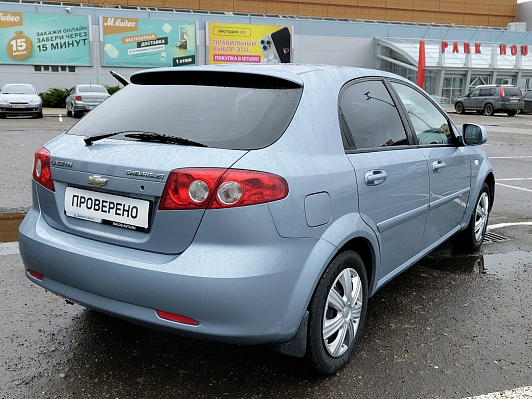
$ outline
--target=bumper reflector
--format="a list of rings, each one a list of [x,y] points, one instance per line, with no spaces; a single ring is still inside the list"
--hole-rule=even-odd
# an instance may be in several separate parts
[[[44,280],[44,275],[41,274],[37,272],[32,270],[28,270],[28,274],[34,278],[41,281]]]
[[[157,310],[157,315],[162,319],[180,323],[189,325],[198,326],[199,322],[195,320],[182,315],[172,313],[159,310]]]

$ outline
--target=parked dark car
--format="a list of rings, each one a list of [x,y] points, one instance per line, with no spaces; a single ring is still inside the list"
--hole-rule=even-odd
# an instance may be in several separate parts
[[[0,118],[4,118],[8,115],[32,115],[38,118],[42,118],[42,101],[34,87],[30,84],[23,84],[18,83],[14,84],[7,84],[3,86],[0,95]]]
[[[378,70],[316,65],[279,64],[164,68],[134,73],[127,85],[64,133],[36,151],[33,172],[33,204],[19,230],[20,250],[28,279],[46,289],[93,309],[180,334],[236,344],[269,344],[282,353],[305,358],[318,373],[331,374],[346,366],[360,340],[369,298],[380,288],[448,239],[464,251],[477,251],[482,244],[494,198],[495,180],[490,161],[480,145],[488,140],[485,127],[466,123],[461,130],[426,92],[402,77]]]
[[[524,98],[524,108],[522,112],[523,113],[532,113],[532,91],[525,93]]]
[[[67,116],[78,117],[85,113],[90,111],[110,96],[105,87],[95,84],[80,84],[72,88],[69,95],[66,99],[66,108]]]
[[[523,110],[524,106],[523,95],[519,87],[508,85],[482,85],[477,87],[465,96],[458,97],[455,102],[455,108],[456,112],[462,114],[466,111],[476,111],[480,114],[484,114],[491,116],[498,112],[502,112],[506,113],[510,116],[514,116],[518,112]]]

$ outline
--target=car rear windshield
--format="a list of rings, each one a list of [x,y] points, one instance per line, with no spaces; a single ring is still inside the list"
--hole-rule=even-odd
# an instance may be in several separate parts
[[[35,94],[35,90],[32,86],[28,85],[7,85],[3,87],[2,93],[7,94]]]
[[[102,92],[107,93],[106,89],[104,87],[97,85],[79,85],[78,87],[78,91],[81,92]]]
[[[515,87],[504,87],[505,95],[508,96],[521,96],[521,93],[519,89]]]
[[[76,135],[92,136],[122,131],[145,131],[183,138],[203,144],[209,147],[246,150],[263,148],[270,145],[280,138],[290,123],[297,107],[302,93],[302,87],[295,88],[293,84],[285,88],[279,87],[271,88],[233,87],[190,85],[166,85],[154,84],[144,85],[130,84],[109,98],[101,105],[81,119],[68,133]],[[112,138],[128,140],[122,134]]]

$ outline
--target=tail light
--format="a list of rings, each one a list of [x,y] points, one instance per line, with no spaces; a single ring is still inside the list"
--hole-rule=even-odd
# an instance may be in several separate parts
[[[503,87],[501,85],[500,90],[500,97],[503,98],[505,97],[505,92]]]
[[[522,97],[524,97],[524,95],[522,90],[520,87],[518,88],[520,92]]]
[[[183,209],[214,209],[254,205],[282,199],[288,195],[288,185],[282,177],[269,173],[245,170],[238,170],[215,168],[198,168],[196,169],[177,169],[171,172],[166,183],[159,206],[159,210]]]
[[[82,101],[82,99],[81,95],[77,95],[76,97],[75,95],[75,100],[78,101]]]
[[[55,191],[55,189],[51,174],[50,161],[50,154],[48,150],[42,147],[35,152],[33,170],[33,179],[38,183],[52,191]]]

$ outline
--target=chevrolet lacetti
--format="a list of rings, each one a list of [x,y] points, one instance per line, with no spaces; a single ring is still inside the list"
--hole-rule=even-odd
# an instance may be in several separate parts
[[[422,90],[401,77],[384,72],[359,68],[286,64],[282,65],[211,66],[149,70],[132,74],[130,83],[80,120],[72,129],[47,143],[35,153],[32,187],[33,203],[19,230],[20,249],[28,279],[44,288],[90,308],[150,326],[203,339],[240,344],[268,344],[281,353],[306,358],[311,367],[322,374],[331,374],[347,365],[362,334],[368,300],[377,290],[449,238],[461,250],[476,251],[483,241],[494,196],[494,173],[480,145],[488,139],[484,127],[467,123],[459,130],[445,112]]]

